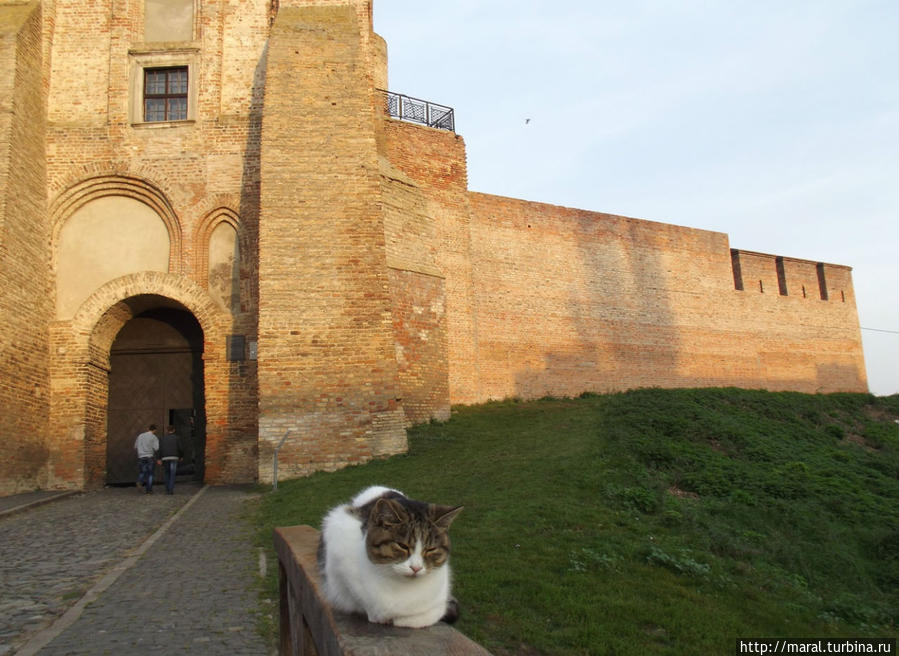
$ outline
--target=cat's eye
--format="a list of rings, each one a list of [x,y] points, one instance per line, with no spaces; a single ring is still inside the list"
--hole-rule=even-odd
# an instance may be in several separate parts
[[[399,542],[394,542],[394,545],[400,550],[407,553],[410,553],[411,551],[410,547],[407,544]]]

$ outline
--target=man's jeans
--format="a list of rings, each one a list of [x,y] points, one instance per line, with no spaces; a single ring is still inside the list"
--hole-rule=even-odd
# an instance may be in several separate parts
[[[138,486],[145,485],[145,488],[148,493],[152,492],[155,464],[155,459],[151,457],[139,458],[139,463]]]
[[[165,483],[167,494],[173,494],[173,493],[178,462],[178,459],[162,460],[163,469],[165,477]]]

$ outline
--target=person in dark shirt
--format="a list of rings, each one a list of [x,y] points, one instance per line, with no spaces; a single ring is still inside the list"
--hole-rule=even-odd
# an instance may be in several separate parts
[[[175,478],[177,470],[178,463],[183,460],[183,450],[181,438],[176,434],[174,426],[168,425],[166,429],[166,434],[160,439],[159,454],[159,459],[158,463],[162,465],[165,479],[166,493],[170,495],[174,493]]]

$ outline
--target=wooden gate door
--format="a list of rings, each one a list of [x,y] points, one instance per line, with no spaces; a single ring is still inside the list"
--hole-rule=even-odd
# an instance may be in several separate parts
[[[179,465],[177,470],[179,479],[185,477],[203,481],[203,456],[205,449],[204,437],[205,431],[202,421],[202,415],[193,408],[169,409],[169,419],[168,423],[174,426],[176,434],[181,438],[182,447],[184,451],[183,460]]]
[[[202,429],[203,423],[193,418],[203,416],[203,394],[202,355],[190,335],[185,335],[165,314],[161,316],[141,316],[126,324],[113,346],[110,356],[107,433],[107,483],[112,484],[135,483],[137,476],[136,453],[134,447],[136,436],[154,422],[159,429],[158,435],[162,436],[167,424],[174,424],[190,450],[190,461],[186,456],[184,473],[201,473],[203,453],[198,428]]]

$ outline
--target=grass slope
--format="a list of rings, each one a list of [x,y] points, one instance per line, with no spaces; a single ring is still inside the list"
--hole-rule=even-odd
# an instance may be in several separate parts
[[[277,492],[264,495],[259,518],[260,540],[269,545],[272,526],[306,523],[318,526],[323,512],[369,484],[385,484],[427,501],[466,505],[452,529],[455,591],[464,612],[458,628],[497,654],[669,654],[732,653],[737,637],[895,637],[899,605],[899,416],[899,398],[858,395],[810,395],[729,389],[653,390],[528,402],[507,401],[454,409],[452,420],[412,428],[409,455],[280,484]]]

